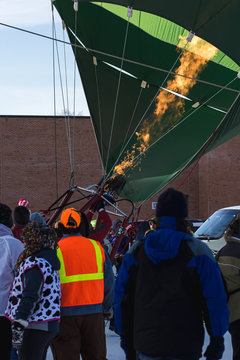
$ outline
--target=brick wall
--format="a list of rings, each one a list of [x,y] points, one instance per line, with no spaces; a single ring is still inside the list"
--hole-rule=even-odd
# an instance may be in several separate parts
[[[201,184],[199,191],[199,202],[200,206],[199,211],[200,216],[208,217],[210,215],[215,211],[220,208],[229,206],[240,205],[240,181],[239,183],[240,175],[240,136],[236,136],[236,137],[227,142],[203,157],[199,164],[199,184]]]
[[[0,201],[5,203],[14,208],[17,204],[18,199],[22,197],[29,200],[32,211],[44,210],[69,188],[71,172],[65,121],[65,117],[29,116],[0,116],[0,149],[1,153],[0,164]],[[189,169],[170,185],[177,188],[181,185],[180,190],[188,196],[189,208],[189,217],[205,219],[217,209],[221,207],[240,204],[239,180],[240,176],[240,136],[238,136],[203,157],[189,177]],[[71,130],[74,126],[74,150],[72,154],[75,173],[75,184],[84,187],[94,184],[100,180],[102,173],[100,158],[93,131],[91,121],[88,117],[78,117],[71,124]],[[157,201],[157,194],[143,204],[141,212],[141,219],[154,215],[152,208],[152,202]],[[79,198],[80,194],[76,193],[71,200]],[[124,211],[129,211],[129,206],[123,206]]]
[[[8,117],[3,115],[0,119],[0,148],[1,152],[0,195],[1,202],[7,203],[11,207],[15,207],[19,198],[23,197],[29,200],[32,211],[37,211],[41,209],[45,209],[70,187],[70,176],[71,172],[65,121],[64,117],[60,117],[56,119],[56,124],[54,117]],[[74,152],[73,152],[75,168],[75,184],[85,187],[95,183],[100,179],[102,173],[99,154],[96,147],[96,143],[90,120],[84,117],[80,117],[75,120],[74,129]],[[55,139],[56,141],[56,153],[55,150]]]

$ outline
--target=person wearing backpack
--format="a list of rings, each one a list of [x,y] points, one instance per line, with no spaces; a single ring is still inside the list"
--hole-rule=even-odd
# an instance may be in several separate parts
[[[204,354],[206,360],[214,360],[221,359],[224,351],[224,335],[228,329],[229,313],[226,294],[218,265],[213,256],[212,252],[206,244],[188,234],[188,225],[186,221],[188,210],[186,199],[183,193],[170,187],[159,196],[156,209],[157,225],[157,230],[149,233],[145,239],[132,247],[125,256],[116,280],[114,295],[114,315],[116,332],[121,336],[121,345],[125,352],[127,360],[197,360],[201,358],[204,340],[205,325],[210,338],[210,342]]]

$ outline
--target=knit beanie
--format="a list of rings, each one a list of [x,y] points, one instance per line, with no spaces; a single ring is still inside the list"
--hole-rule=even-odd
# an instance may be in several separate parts
[[[23,226],[27,225],[30,219],[30,213],[29,209],[25,206],[18,206],[14,208],[13,214],[14,224],[19,226]]]
[[[184,218],[188,216],[188,207],[186,199],[183,193],[172,188],[168,188],[167,190],[162,193],[159,197],[157,202],[156,213],[156,217],[167,216],[171,216]]]
[[[37,212],[35,212],[31,214],[30,217],[30,222],[36,222],[40,225],[47,225],[46,221],[45,220],[41,214]]]
[[[4,204],[0,203],[0,223],[10,228],[13,226],[12,211],[9,206],[8,206]]]
[[[22,198],[21,198],[18,203],[18,206],[24,206],[28,208],[29,208],[29,202],[26,200]]]

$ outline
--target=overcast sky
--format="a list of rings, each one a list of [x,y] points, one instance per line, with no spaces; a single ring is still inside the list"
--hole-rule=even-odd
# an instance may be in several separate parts
[[[53,56],[53,41],[33,35],[1,25],[0,26],[0,115],[50,115],[54,114]],[[0,23],[17,27],[52,37],[52,16],[50,0],[0,0]],[[63,45],[59,45],[60,65],[63,85],[65,108],[67,107],[67,97],[68,99],[70,112],[73,113],[74,83],[74,69],[75,63],[71,47],[66,45],[66,55],[67,75],[65,75],[64,52]],[[77,70],[76,83],[76,115],[88,115],[89,113],[78,71]],[[63,96],[60,85],[58,67],[56,62],[56,114],[64,114]],[[57,37],[63,41],[63,33],[61,23],[56,10],[54,10],[54,15],[57,31]],[[65,39],[68,40],[66,32],[65,33]]]

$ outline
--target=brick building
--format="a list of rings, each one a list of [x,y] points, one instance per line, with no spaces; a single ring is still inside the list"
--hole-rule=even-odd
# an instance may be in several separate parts
[[[19,198],[23,197],[29,200],[32,211],[44,210],[69,188],[71,183],[71,171],[69,149],[66,133],[67,126],[65,117],[31,116],[0,116],[0,148],[1,152],[0,165],[0,201],[14,208]],[[240,135],[207,154],[204,155],[189,176],[189,169],[170,185],[176,187],[181,185],[180,189],[188,196],[189,208],[189,217],[206,219],[215,210],[222,207],[240,204],[239,180],[240,176]],[[98,150],[90,118],[86,117],[79,117],[71,121],[70,131],[75,134],[71,138],[71,155],[74,166],[75,184],[84,187],[98,183],[103,173]],[[145,218],[154,213],[152,209],[152,202],[156,201],[157,195],[144,203],[140,218]],[[81,197],[77,192],[71,200]]]

